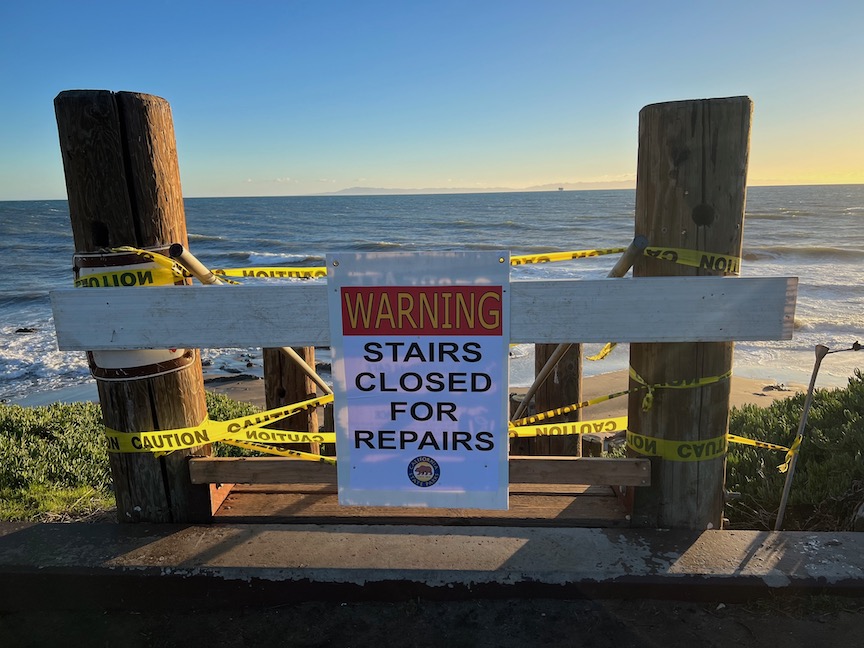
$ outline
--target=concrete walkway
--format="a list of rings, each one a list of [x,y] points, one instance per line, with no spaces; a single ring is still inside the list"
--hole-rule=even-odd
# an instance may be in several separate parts
[[[864,596],[864,533],[717,531],[700,532],[557,528],[445,527],[342,525],[157,525],[0,523],[0,610],[100,608],[104,609],[209,608],[228,606],[275,606],[303,600],[393,600],[420,597],[439,599],[523,597],[667,598],[732,602],[777,593],[805,591]]]

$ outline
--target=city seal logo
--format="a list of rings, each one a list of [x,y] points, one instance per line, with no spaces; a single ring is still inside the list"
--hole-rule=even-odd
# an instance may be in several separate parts
[[[433,458],[426,456],[418,456],[409,463],[407,470],[408,476],[412,483],[419,487],[429,487],[435,484],[438,480],[440,476],[440,466]]]

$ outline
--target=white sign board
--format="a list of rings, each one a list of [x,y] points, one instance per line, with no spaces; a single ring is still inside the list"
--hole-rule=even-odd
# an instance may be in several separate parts
[[[508,442],[509,252],[475,252],[334,254],[327,257],[337,453],[339,503],[347,505],[506,509],[508,490]]]

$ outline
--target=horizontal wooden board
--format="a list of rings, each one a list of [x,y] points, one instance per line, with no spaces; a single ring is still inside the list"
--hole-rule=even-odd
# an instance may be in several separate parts
[[[510,495],[508,510],[433,509],[413,507],[381,507],[339,506],[335,494],[307,494],[288,492],[253,492],[233,491],[213,517],[215,522],[227,523],[370,524],[414,524],[451,526],[480,525],[615,527],[630,525],[626,512],[617,498],[606,496],[576,495]]]
[[[797,278],[649,277],[630,279],[520,281],[511,283],[511,343],[602,342],[670,342],[792,339]],[[121,349],[322,346],[330,345],[326,291],[324,283],[296,283],[274,286],[204,286],[128,288],[91,288],[51,291],[51,299],[60,350],[117,350]]]
[[[578,484],[568,485],[554,484],[550,485],[542,484],[517,484],[511,486],[509,491],[511,495],[533,494],[556,495],[575,495],[579,494],[603,497],[615,497],[614,489],[604,485],[584,485]],[[233,484],[230,491],[232,494],[249,493],[269,493],[274,494],[283,493],[306,494],[337,494],[336,483],[331,484]]]
[[[574,457],[510,457],[510,485],[531,484],[645,486],[650,485],[650,460],[644,459],[578,458]],[[336,470],[334,466],[321,463],[275,457],[232,458],[205,457],[190,459],[190,476],[193,483],[229,483],[313,485],[318,487],[336,484]]]

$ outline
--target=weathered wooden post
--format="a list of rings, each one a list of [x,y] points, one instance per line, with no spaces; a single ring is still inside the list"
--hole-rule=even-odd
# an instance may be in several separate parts
[[[737,265],[715,255],[741,256],[752,101],[744,97],[662,103],[647,106],[640,111],[636,204],[636,235],[646,235],[653,248],[691,249],[705,252],[703,267],[691,267],[666,261],[676,253],[643,257],[634,266],[634,277],[722,275],[738,271]],[[728,378],[686,389],[655,389],[651,408],[643,412],[644,391],[631,395],[628,410],[630,430],[657,449],[652,459],[652,487],[636,490],[632,523],[639,526],[700,529],[721,527],[724,501],[725,440],[728,424],[730,385]],[[645,383],[656,385],[726,376],[732,369],[733,342],[689,343],[631,343],[631,368]],[[630,387],[639,387],[641,382],[631,377]],[[711,309],[713,304],[705,302],[702,308]]]
[[[263,348],[263,354],[266,408],[272,409],[314,398],[317,394],[315,382],[281,348]],[[319,426],[317,410],[306,410],[270,426],[274,428],[306,432],[318,432]],[[297,347],[293,350],[311,367],[315,366],[314,347]],[[292,444],[288,446],[301,450],[317,452],[317,447],[310,448],[310,444]]]
[[[538,413],[582,401],[582,344],[572,344],[562,356],[550,375],[537,390],[535,396],[536,408]],[[533,455],[555,455],[582,456],[582,443],[581,436],[539,437],[533,440]],[[535,349],[535,373],[539,374],[548,360],[559,346],[558,344],[536,344]],[[581,420],[582,409],[576,409],[571,412],[548,420],[548,422],[573,422]]]
[[[134,93],[93,90],[76,90],[59,93],[54,102],[65,174],[76,255],[105,255],[98,261],[107,266],[117,265],[109,249],[121,246],[166,250],[173,241],[188,246],[172,117],[168,103],[159,97]],[[196,426],[206,419],[206,408],[199,351],[192,349],[166,352],[172,359],[149,364],[140,355],[137,363],[133,352],[123,352],[122,370],[100,367],[100,360],[91,358],[106,427],[122,432],[141,432]],[[188,472],[188,456],[194,452],[186,449],[158,458],[149,453],[111,453],[110,458],[119,521],[182,522],[210,520],[209,487],[191,484]],[[195,450],[195,455],[209,455],[209,445]]]

